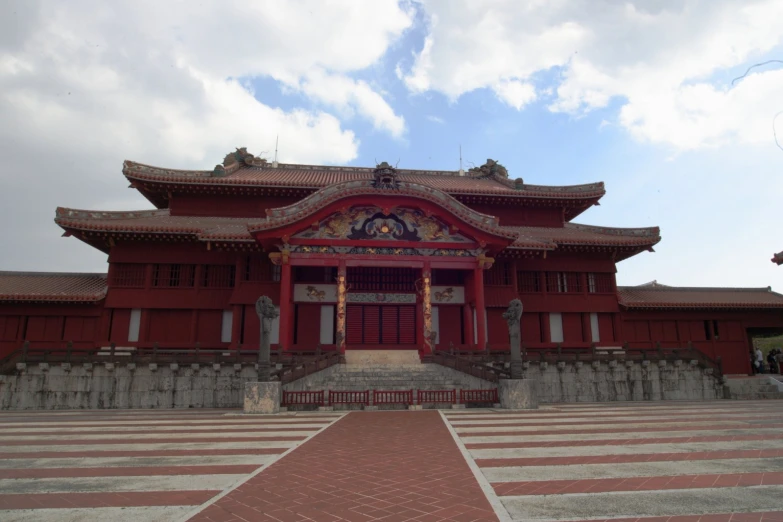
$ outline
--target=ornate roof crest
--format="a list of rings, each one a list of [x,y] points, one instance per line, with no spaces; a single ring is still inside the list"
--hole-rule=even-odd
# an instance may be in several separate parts
[[[474,177],[483,177],[498,176],[506,179],[509,177],[507,169],[496,161],[491,159],[487,159],[486,163],[478,167],[474,167],[468,170],[473,174]]]
[[[372,184],[373,187],[379,189],[399,189],[399,184],[398,175],[395,167],[393,167],[385,161],[376,165],[374,172],[374,180]]]
[[[266,159],[255,156],[247,151],[247,147],[241,147],[230,153],[225,156],[222,164],[216,165],[212,173],[213,176],[218,177],[224,176],[244,166],[254,167],[265,167],[268,163]]]

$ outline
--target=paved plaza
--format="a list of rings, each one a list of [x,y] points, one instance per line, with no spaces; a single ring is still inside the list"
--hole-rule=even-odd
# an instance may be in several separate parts
[[[250,417],[224,410],[29,412],[0,412],[0,521],[325,521],[381,521],[598,520],[691,522],[695,521],[783,521],[783,401],[718,401],[550,405],[534,411],[473,410],[305,413]]]

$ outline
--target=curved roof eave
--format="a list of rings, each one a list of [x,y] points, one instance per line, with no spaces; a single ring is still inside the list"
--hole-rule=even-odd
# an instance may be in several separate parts
[[[130,180],[166,184],[187,184],[202,185],[269,188],[318,191],[331,183],[318,183],[311,180],[320,172],[329,172],[366,175],[366,179],[371,179],[373,169],[356,167],[327,167],[281,164],[276,167],[253,168],[252,172],[263,172],[270,176],[277,175],[284,178],[285,174],[294,169],[305,169],[312,171],[309,182],[292,183],[290,179],[277,181],[273,179],[237,179],[237,171],[222,177],[215,177],[212,171],[167,169],[125,160],[122,173]],[[399,174],[435,181],[492,180],[498,188],[503,187],[503,191],[478,189],[442,190],[450,194],[465,196],[471,195],[517,199],[598,200],[606,194],[603,182],[578,185],[553,186],[526,184],[515,185],[513,180],[490,178],[475,178],[468,176],[461,176],[449,171],[425,171],[399,169]]]

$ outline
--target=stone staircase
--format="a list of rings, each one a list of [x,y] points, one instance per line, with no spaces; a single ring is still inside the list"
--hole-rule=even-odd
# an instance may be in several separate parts
[[[774,376],[768,375],[759,375],[754,377],[734,378],[729,378],[725,380],[726,398],[740,400],[783,399],[783,382],[781,382],[782,377],[778,375]]]
[[[418,355],[415,351],[415,358],[396,354],[390,358],[383,354],[346,354],[347,364],[335,365],[317,373],[283,386],[285,391],[362,391],[371,390],[380,391],[414,391],[414,400],[417,400],[416,390],[492,389],[497,387],[496,383],[489,382],[437,364],[427,364],[419,362]]]
[[[362,366],[338,365],[335,370],[312,383],[309,388],[347,391],[382,390],[440,390],[490,388],[493,384],[436,364],[420,364],[416,366]]]

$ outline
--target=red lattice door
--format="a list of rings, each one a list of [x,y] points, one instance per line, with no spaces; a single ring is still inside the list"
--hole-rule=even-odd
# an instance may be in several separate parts
[[[413,304],[409,306],[400,306],[398,309],[398,317],[399,344],[416,344],[416,308]]]

